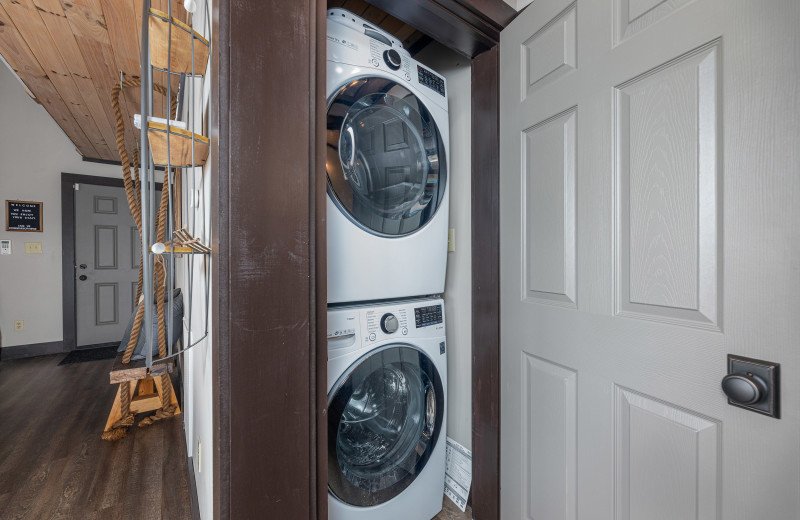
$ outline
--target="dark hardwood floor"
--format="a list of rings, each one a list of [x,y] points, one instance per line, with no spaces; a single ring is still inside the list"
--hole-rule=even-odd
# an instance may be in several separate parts
[[[465,512],[461,512],[455,504],[448,498],[444,496],[443,501],[443,510],[432,520],[472,520],[472,508],[468,505]]]
[[[116,390],[108,382],[108,374],[114,359],[58,366],[64,354],[27,359],[0,362],[0,519],[103,519],[180,520],[192,518],[185,442],[181,416],[174,417],[145,428],[133,427],[125,439],[112,443],[100,439]]]

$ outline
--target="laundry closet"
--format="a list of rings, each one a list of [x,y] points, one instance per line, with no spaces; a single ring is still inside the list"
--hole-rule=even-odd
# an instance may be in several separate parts
[[[434,518],[442,507],[442,491],[446,490],[464,508],[470,483],[445,482],[445,455],[451,442],[466,454],[471,443],[470,230],[470,61],[420,35],[413,33],[404,40],[381,26],[408,35],[408,27],[364,4],[358,14],[335,6],[327,11],[326,127],[327,221],[328,510],[331,520]]]

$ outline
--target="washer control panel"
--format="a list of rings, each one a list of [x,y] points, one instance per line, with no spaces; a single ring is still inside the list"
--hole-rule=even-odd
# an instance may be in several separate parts
[[[442,305],[431,305],[433,306],[419,307],[414,309],[416,327],[419,328],[443,323],[442,310]]]

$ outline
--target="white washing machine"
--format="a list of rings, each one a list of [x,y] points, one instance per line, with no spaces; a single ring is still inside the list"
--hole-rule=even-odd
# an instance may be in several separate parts
[[[329,520],[430,520],[441,510],[444,486],[446,431],[446,396],[447,380],[444,308],[442,299],[420,299],[392,303],[335,308],[328,311],[328,442]]]
[[[411,58],[394,37],[343,9],[329,9],[327,28],[327,141],[326,164],[328,180],[327,225],[328,303],[357,302],[441,294],[444,290],[449,206],[448,167],[449,134],[446,84],[444,78]]]

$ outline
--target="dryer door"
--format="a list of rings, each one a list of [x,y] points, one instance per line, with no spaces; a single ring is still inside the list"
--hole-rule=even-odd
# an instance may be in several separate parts
[[[329,395],[328,413],[329,461],[329,491],[344,503],[363,507],[374,506],[392,499],[406,489],[423,470],[433,451],[441,431],[445,405],[442,381],[431,359],[420,350],[410,345],[390,345],[375,350],[358,360],[338,381]]]
[[[431,220],[445,197],[446,167],[445,146],[435,121],[421,100],[400,84],[385,78],[367,77],[353,80],[337,91],[329,101],[327,116],[327,168],[329,195],[342,212],[358,226],[373,234],[390,237],[408,235],[418,230]]]

